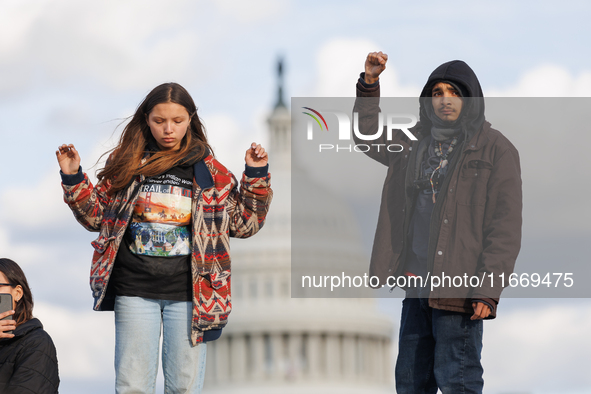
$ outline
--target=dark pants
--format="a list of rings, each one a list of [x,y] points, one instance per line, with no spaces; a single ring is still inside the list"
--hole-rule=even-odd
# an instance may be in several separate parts
[[[436,393],[439,388],[443,394],[474,393],[482,393],[484,382],[482,377],[483,371],[480,361],[481,357],[483,325],[482,320],[470,320],[471,314],[446,311],[428,307],[428,298],[407,298],[403,299],[403,306],[399,338],[399,350],[395,372],[397,394],[408,394]]]

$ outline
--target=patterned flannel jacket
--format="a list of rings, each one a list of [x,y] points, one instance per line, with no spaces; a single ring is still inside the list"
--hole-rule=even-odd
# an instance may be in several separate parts
[[[231,266],[229,236],[243,238],[253,236],[263,226],[272,198],[272,191],[270,187],[270,174],[259,178],[252,178],[243,173],[240,189],[236,177],[210,155],[194,164],[192,211],[192,256],[191,260],[193,303],[192,332],[191,338],[194,345],[203,341],[203,331],[222,328],[227,324],[228,316],[232,309],[231,294]],[[94,248],[90,276],[90,285],[93,293],[95,310],[113,310],[114,297],[106,292],[118,249],[131,218],[133,209],[139,194],[139,188],[144,180],[143,176],[136,177],[129,187],[111,196],[107,194],[111,183],[103,180],[94,187],[85,173],[83,180],[75,185],[62,184],[64,192],[64,200],[72,210],[78,222],[88,230],[99,232],[99,237],[91,243]]]

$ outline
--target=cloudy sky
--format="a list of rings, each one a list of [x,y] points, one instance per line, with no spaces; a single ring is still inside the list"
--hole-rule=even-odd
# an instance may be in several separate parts
[[[150,1],[0,0],[0,177],[0,255],[14,259],[25,269],[36,299],[36,312],[58,345],[63,394],[77,393],[94,386],[98,394],[113,390],[113,314],[93,312],[88,277],[93,235],[82,230],[62,201],[55,150],[61,143],[74,143],[81,154],[83,168],[93,176],[99,156],[113,145],[121,129],[117,127],[156,84],[177,81],[189,89],[199,108],[218,158],[236,173],[241,171],[243,152],[252,140],[266,142],[265,119],[275,98],[275,63],[278,55],[285,58],[287,96],[353,96],[355,81],[368,51],[383,50],[391,57],[382,81],[384,95],[416,96],[431,70],[444,61],[459,58],[469,63],[479,76],[486,96],[521,96],[586,97],[591,92],[590,5],[585,1],[414,2],[392,1],[294,1],[284,0]],[[486,324],[484,360],[488,393],[591,393],[590,357],[591,307],[589,300],[504,300],[497,320]],[[526,200],[525,218],[523,258],[583,262],[590,233],[590,211],[585,204],[590,191],[586,161],[591,144],[586,127],[578,130],[560,130],[551,135],[535,135],[535,130],[509,136],[521,152]],[[382,304],[397,320],[398,300]],[[547,216],[541,207],[550,204],[554,207]]]

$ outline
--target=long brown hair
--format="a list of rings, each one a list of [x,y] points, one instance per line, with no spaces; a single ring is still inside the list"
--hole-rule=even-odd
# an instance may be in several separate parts
[[[2,272],[12,286],[15,287],[20,285],[23,291],[23,295],[20,300],[16,302],[15,313],[12,318],[16,321],[17,326],[33,318],[33,297],[24,273],[17,263],[7,258],[0,258],[0,272]]]
[[[125,189],[134,177],[141,174],[147,177],[158,175],[189,158],[203,158],[209,153],[213,154],[211,147],[208,143],[204,127],[197,114],[197,109],[193,100],[185,88],[176,83],[164,83],[153,89],[139,105],[130,122],[125,126],[117,146],[104,154],[112,153],[106,165],[97,175],[98,180],[108,180],[111,184],[109,195]],[[175,151],[159,151],[153,154],[142,164],[149,141],[154,141],[150,128],[146,120],[153,108],[160,103],[175,103],[183,106],[187,111],[190,117],[189,127],[182,141],[179,149]]]

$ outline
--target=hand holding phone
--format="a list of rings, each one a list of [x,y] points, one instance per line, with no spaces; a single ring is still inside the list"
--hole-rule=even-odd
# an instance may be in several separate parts
[[[12,332],[16,327],[16,323],[11,317],[16,312],[13,310],[12,295],[10,294],[6,294],[2,293],[0,296],[0,338],[13,338],[14,334]]]

